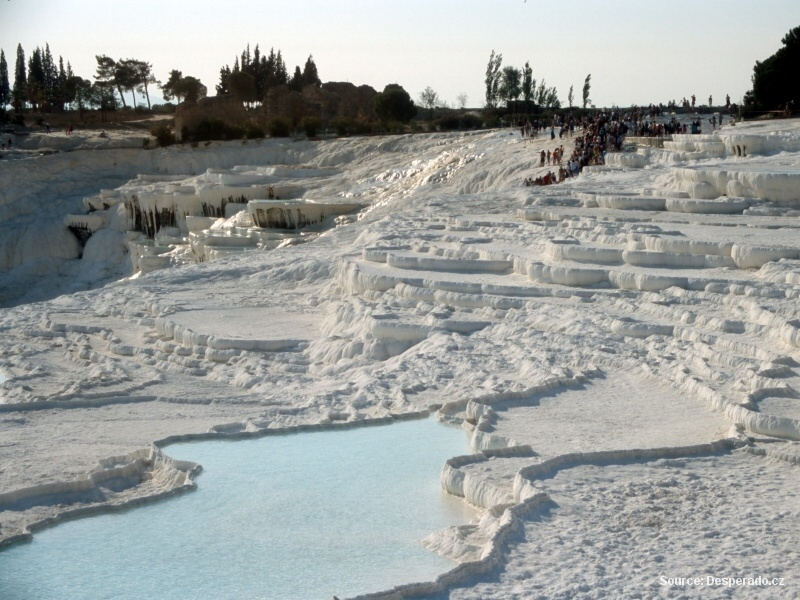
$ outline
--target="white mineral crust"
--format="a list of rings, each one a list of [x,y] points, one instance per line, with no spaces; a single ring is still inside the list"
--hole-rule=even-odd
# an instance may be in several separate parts
[[[0,164],[0,307],[0,441],[0,541],[22,540],[36,523],[108,503],[132,502],[191,488],[195,464],[174,462],[158,446],[187,435],[247,435],[270,429],[354,424],[432,412],[469,430],[474,451],[443,464],[442,487],[483,510],[476,522],[430,534],[423,544],[461,564],[433,582],[421,582],[371,597],[492,598],[592,598],[679,597],[789,598],[799,595],[800,459],[800,121],[784,120],[724,127],[715,134],[676,137],[662,145],[609,156],[606,163],[560,185],[525,188],[523,180],[540,174],[538,151],[556,146],[548,139],[522,140],[515,130],[290,142],[278,140],[145,150],[134,139],[103,141],[103,151],[84,150],[91,138],[48,139],[57,154],[35,156],[44,139],[32,139]],[[669,587],[664,578],[704,577],[783,578],[784,586]],[[68,227],[87,237],[83,246]],[[114,478],[114,495],[103,485]]]

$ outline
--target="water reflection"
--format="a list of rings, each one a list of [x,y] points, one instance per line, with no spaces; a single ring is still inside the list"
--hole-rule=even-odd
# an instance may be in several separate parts
[[[466,504],[441,492],[438,474],[445,459],[469,451],[464,432],[429,419],[335,432],[316,432],[232,442],[219,441],[174,445],[165,450],[171,456],[204,464],[197,492],[119,514],[108,514],[67,523],[36,534],[32,543],[0,552],[0,597],[33,599],[72,598],[302,598],[343,597],[429,579],[453,567],[453,563],[418,546],[419,538],[452,524],[467,522],[474,514]]]

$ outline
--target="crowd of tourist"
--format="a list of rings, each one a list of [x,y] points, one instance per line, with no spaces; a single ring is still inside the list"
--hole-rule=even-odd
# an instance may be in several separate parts
[[[556,115],[550,129],[551,140],[555,140],[556,129],[560,138],[573,137],[576,129],[581,129],[581,134],[574,138],[574,150],[566,162],[563,144],[552,150],[540,150],[540,167],[547,165],[558,165],[557,173],[549,170],[542,177],[526,178],[524,182],[526,186],[548,185],[562,182],[567,179],[579,175],[585,166],[604,164],[606,152],[610,150],[621,150],[624,137],[629,132],[630,126],[618,111],[607,112],[600,111],[577,119],[574,115]],[[524,138],[528,123],[521,123],[521,132]],[[532,129],[534,137],[542,128]]]
[[[618,109],[599,111],[580,117],[556,114],[549,125],[539,120],[530,121],[526,119],[518,123],[521,138],[535,139],[540,134],[549,132],[550,140],[569,138],[574,138],[574,149],[568,159],[564,155],[563,143],[553,150],[541,150],[539,156],[539,167],[559,165],[557,173],[549,170],[542,176],[526,178],[523,183],[527,186],[559,183],[580,173],[585,166],[604,165],[606,152],[621,151],[625,136],[661,138],[675,134],[702,133],[702,120],[696,114],[694,120],[681,122],[676,116],[674,111],[678,103],[671,101],[667,106],[650,104],[646,107],[633,107],[623,112]],[[723,125],[724,115],[715,113],[707,120],[713,130]],[[690,100],[684,99],[680,102],[684,108],[693,108],[697,99],[693,95]],[[730,98],[726,97],[726,107],[733,108]],[[673,114],[665,120],[667,110]]]

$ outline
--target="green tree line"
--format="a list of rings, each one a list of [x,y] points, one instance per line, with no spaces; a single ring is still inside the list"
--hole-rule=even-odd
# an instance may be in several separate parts
[[[496,110],[501,102],[509,103],[523,100],[527,112],[535,106],[547,109],[557,109],[562,106],[555,87],[548,87],[544,78],[539,83],[533,76],[533,69],[527,61],[522,69],[511,66],[502,67],[502,55],[492,50],[487,67],[485,79],[485,107],[490,110]],[[568,98],[571,106],[572,101],[572,90]]]
[[[61,55],[56,62],[47,43],[44,48],[37,47],[27,60],[21,44],[17,46],[13,82],[11,86],[7,59],[4,50],[0,49],[0,108],[10,105],[18,111],[27,106],[43,111],[64,110],[65,106],[74,101],[76,78],[69,63],[65,64]]]
[[[302,70],[299,65],[295,67],[294,73],[290,76],[280,50],[276,51],[271,47],[269,54],[265,55],[261,53],[257,44],[251,54],[249,43],[240,57],[236,57],[232,68],[227,64],[221,68],[219,82],[216,86],[217,95],[231,94],[239,98],[245,103],[260,102],[265,99],[270,89],[277,86],[286,85],[291,89],[300,92],[306,85],[321,86],[321,82],[313,56],[309,55]]]
[[[70,64],[60,56],[55,60],[47,43],[44,49],[37,47],[27,60],[21,44],[18,44],[12,84],[5,52],[0,48],[0,110],[11,105],[16,112],[29,108],[37,112],[64,112],[68,107],[82,112],[88,108],[97,108],[104,112],[121,108],[137,108],[137,94],[144,97],[148,109],[152,109],[150,91],[157,85],[166,101],[196,101],[207,95],[207,88],[199,79],[176,69],[170,71],[168,79],[163,83],[156,79],[151,63],[133,58],[115,59],[106,55],[96,55],[96,71],[91,80],[82,78],[74,73]],[[309,56],[303,68],[297,66],[290,77],[280,50],[271,49],[268,55],[262,55],[257,44],[251,55],[249,44],[240,57],[236,57],[233,67],[226,65],[220,69],[220,80],[216,87],[217,95],[233,94],[246,102],[262,102],[270,88],[280,85],[288,85],[290,89],[299,91],[308,85],[321,86],[321,81],[313,57]]]

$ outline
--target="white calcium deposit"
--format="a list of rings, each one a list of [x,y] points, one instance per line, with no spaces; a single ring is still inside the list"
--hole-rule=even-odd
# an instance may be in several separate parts
[[[197,436],[246,436],[269,430],[336,426],[404,418],[430,411],[469,430],[474,454],[449,459],[442,469],[442,487],[483,510],[475,523],[430,534],[423,545],[461,563],[448,574],[370,597],[492,598],[795,597],[800,591],[796,537],[800,518],[800,121],[739,124],[608,155],[607,163],[559,185],[526,188],[523,179],[544,174],[537,153],[572,141],[524,140],[514,131],[297,141],[234,142],[154,150],[128,148],[74,149],[60,141],[60,153],[0,160],[0,306],[0,370],[8,379],[0,384],[0,540],[11,543],[60,518],[191,488],[194,465],[174,462],[152,443]],[[702,590],[674,580],[712,577]],[[771,585],[745,583],[760,576]]]

